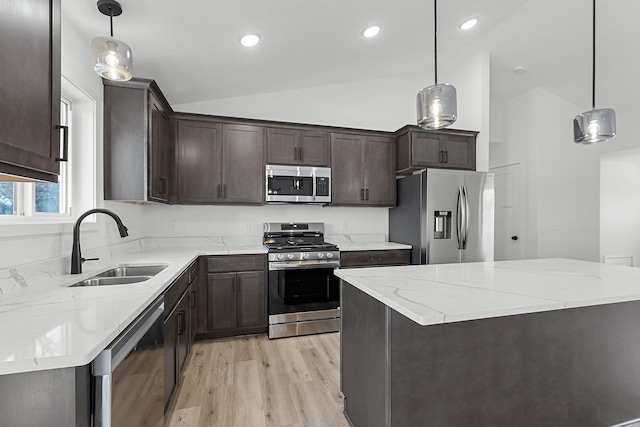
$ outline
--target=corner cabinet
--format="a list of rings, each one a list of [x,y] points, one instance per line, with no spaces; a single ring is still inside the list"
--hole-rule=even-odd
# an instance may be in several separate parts
[[[299,129],[267,128],[267,164],[309,166],[326,167],[330,166],[330,138],[328,132]]]
[[[266,269],[267,263],[265,255],[225,255],[206,257],[207,280],[200,283],[198,306],[198,338],[215,338],[267,332],[267,294]]]
[[[127,82],[114,82],[103,79],[104,89],[104,184],[105,200],[170,203],[170,186],[172,178],[173,136],[170,117],[173,111],[155,82],[147,79],[133,79]]]
[[[331,133],[332,199],[331,205],[344,206],[373,206],[388,207],[395,206],[396,200],[395,169],[395,152],[394,139],[386,136]]]
[[[178,203],[183,204],[228,204],[263,205],[265,189],[264,128],[259,126],[228,123],[206,120],[193,120],[179,117],[177,127],[177,173]]]
[[[427,131],[415,126],[407,125],[396,132],[397,146],[397,158],[396,171],[398,175],[408,175],[417,170],[428,168],[441,168],[465,170],[476,170],[476,139],[478,132],[449,129]]]
[[[0,16],[0,61],[2,68],[0,75],[0,178],[4,180],[11,177],[1,178],[6,174],[31,179],[57,182],[60,169],[61,154],[60,143],[61,49],[61,13],[60,0],[20,0],[3,2],[3,10]]]

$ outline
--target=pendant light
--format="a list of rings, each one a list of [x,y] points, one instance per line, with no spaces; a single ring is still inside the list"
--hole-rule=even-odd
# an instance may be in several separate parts
[[[98,0],[97,5],[98,9],[101,13],[110,17],[110,37],[97,37],[92,40],[92,48],[94,68],[95,72],[105,79],[120,81],[125,81],[130,80],[133,76],[133,61],[131,48],[124,42],[113,37],[113,17],[121,15],[123,9],[118,2],[114,0]]]
[[[437,65],[437,0],[434,0],[434,55],[435,77],[435,84],[425,88],[417,94],[417,123],[421,128],[428,129],[439,129],[449,126],[455,122],[457,118],[457,109],[456,90],[454,86],[447,84],[438,84]]]
[[[597,143],[609,140],[616,136],[616,130],[615,111],[609,108],[595,109],[595,87],[596,55],[596,0],[593,0],[593,51],[592,74],[592,110],[578,115],[574,118],[574,142],[581,144],[590,144]]]

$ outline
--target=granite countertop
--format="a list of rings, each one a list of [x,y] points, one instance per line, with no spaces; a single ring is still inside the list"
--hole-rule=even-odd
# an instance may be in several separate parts
[[[565,259],[540,259],[512,261],[371,268],[338,270],[335,274],[347,282],[410,319],[423,326],[437,324],[604,304],[640,300],[640,269],[636,268]]]
[[[78,275],[62,274],[49,268],[33,269],[27,267],[6,270],[9,277],[0,279],[0,375],[85,365],[89,363],[165,290],[198,256],[219,255],[264,254],[268,252],[259,239],[185,238],[143,239],[134,253],[107,254],[100,253],[102,261],[85,265],[85,270],[92,267],[93,271]],[[73,284],[120,264],[167,264],[168,267],[149,280],[133,284],[96,287],[68,287]],[[338,238],[340,250],[375,250],[405,248],[411,247],[382,241],[358,242]]]

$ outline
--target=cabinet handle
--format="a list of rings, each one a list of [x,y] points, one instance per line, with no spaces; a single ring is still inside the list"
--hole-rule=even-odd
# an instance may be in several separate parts
[[[166,194],[166,179],[162,178],[160,178],[160,194]]]
[[[298,160],[302,161],[303,160],[302,147],[299,147],[298,150]]]
[[[448,151],[444,151],[444,163],[448,163]]]
[[[298,160],[298,148],[296,147],[294,147],[294,160]]]
[[[365,191],[365,200],[367,200],[368,202],[369,198],[369,190],[368,187]]]
[[[221,184],[218,184],[217,187],[217,198],[220,199],[222,198],[221,193]]]
[[[196,308],[196,293],[195,291],[191,291],[191,308]]]
[[[443,151],[439,151],[439,162],[442,163],[443,163],[443,153],[444,153]]]
[[[222,198],[225,199],[226,197],[226,185],[225,183],[222,187]]]
[[[361,200],[364,200],[364,189],[361,189]]]
[[[62,157],[58,158],[56,158],[56,161],[65,162],[69,161],[68,160],[68,126],[62,125],[56,125],[56,129],[61,129],[63,133],[63,153]]]
[[[177,313],[178,332],[177,333],[178,337],[179,336],[183,335],[186,329],[185,320],[185,311],[181,311]]]

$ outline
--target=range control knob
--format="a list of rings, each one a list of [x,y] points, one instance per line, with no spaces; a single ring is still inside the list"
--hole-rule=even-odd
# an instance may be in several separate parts
[[[309,253],[303,253],[302,256],[302,258],[306,260],[307,259],[309,259]]]
[[[287,257],[289,260],[293,260],[294,258],[294,254],[290,253],[287,255]]]
[[[318,253],[318,256],[317,254],[318,259],[322,259],[326,256],[322,253]]]
[[[278,260],[284,260],[284,258],[285,258],[283,254],[278,254],[277,257]]]
[[[328,259],[333,258],[334,254],[329,252],[329,253],[326,254],[326,256]]]

